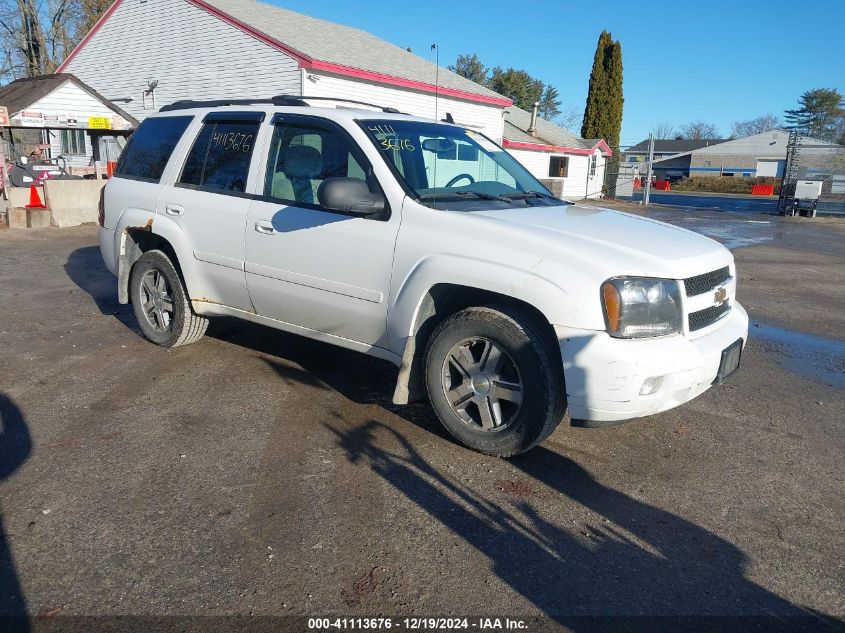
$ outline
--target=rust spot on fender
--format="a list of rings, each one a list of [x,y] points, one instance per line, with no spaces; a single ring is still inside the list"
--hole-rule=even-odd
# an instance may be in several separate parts
[[[221,302],[209,299],[204,297],[199,297],[201,298],[192,298],[191,301],[194,302],[199,302],[218,305],[225,305]]]
[[[132,226],[126,228],[128,229],[137,229],[145,231],[151,232],[154,219],[154,216],[151,216],[144,226]]]

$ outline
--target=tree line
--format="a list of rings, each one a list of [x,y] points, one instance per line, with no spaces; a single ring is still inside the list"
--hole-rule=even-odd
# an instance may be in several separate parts
[[[614,40],[609,32],[603,31],[599,37],[590,78],[587,102],[582,117],[580,109],[573,106],[562,106],[559,89],[533,76],[524,69],[497,66],[492,68],[485,66],[476,53],[458,55],[456,62],[447,68],[452,71],[511,99],[517,107],[530,111],[537,102],[539,116],[571,131],[579,127],[583,138],[602,138],[614,146],[618,146],[621,127],[623,101],[622,92],[622,55],[620,42]]]
[[[7,82],[18,78],[39,76],[53,72],[70,53],[110,6],[113,0],[0,0],[0,44],[2,48],[2,59],[0,63],[0,81]]]
[[[517,107],[531,111],[535,102],[539,102],[539,116],[567,128],[571,128],[577,124],[579,117],[577,110],[569,106],[562,106],[559,92],[555,87],[531,75],[524,69],[496,67],[490,68],[484,65],[477,54],[459,54],[455,63],[447,68],[452,71],[511,99]]]
[[[796,130],[803,135],[828,142],[845,144],[845,98],[835,89],[820,88],[807,91],[798,98],[798,107],[784,111],[783,120],[774,114],[766,114],[750,120],[733,122],[729,138],[734,139],[742,138],[777,129]],[[661,122],[653,126],[651,131],[657,139],[713,139],[721,137],[717,126],[697,119],[677,127],[667,122]]]

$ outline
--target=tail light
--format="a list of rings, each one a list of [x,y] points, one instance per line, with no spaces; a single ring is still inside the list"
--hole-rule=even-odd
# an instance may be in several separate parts
[[[98,222],[99,226],[104,227],[105,217],[105,205],[104,201],[105,191],[105,186],[101,188],[99,201],[98,208]]]

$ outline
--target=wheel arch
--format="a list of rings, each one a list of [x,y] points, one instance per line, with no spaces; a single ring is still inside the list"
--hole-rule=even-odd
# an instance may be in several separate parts
[[[127,221],[122,227],[119,234],[117,275],[118,279],[118,299],[121,304],[130,304],[129,281],[133,266],[144,253],[153,250],[161,250],[170,258],[174,266],[187,287],[189,287],[189,281],[186,277],[177,248],[181,240],[181,230],[162,218],[152,215],[142,225]]]
[[[402,354],[402,359],[393,398],[394,404],[405,404],[425,398],[425,389],[422,362],[426,347],[431,336],[437,327],[450,316],[463,309],[474,306],[509,306],[521,309],[534,321],[544,335],[554,339],[555,343],[552,347],[557,350],[559,363],[559,350],[554,329],[546,313],[531,302],[519,297],[477,286],[443,282],[432,285],[421,296],[406,334]]]

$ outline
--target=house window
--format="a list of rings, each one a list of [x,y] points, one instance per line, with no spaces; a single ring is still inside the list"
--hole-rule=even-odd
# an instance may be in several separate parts
[[[549,177],[554,178],[563,178],[568,176],[568,166],[569,158],[562,156],[553,156],[550,158]]]
[[[596,174],[597,161],[597,157],[594,153],[591,157],[590,166],[590,171],[589,173],[590,177],[594,177]]]
[[[734,177],[734,172],[722,172],[722,177]]]
[[[86,151],[85,134],[84,130],[64,129],[61,132],[61,153],[64,155],[85,155]]]

